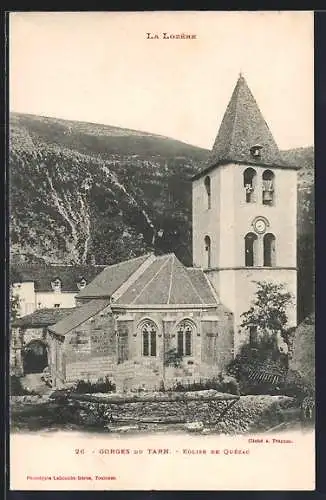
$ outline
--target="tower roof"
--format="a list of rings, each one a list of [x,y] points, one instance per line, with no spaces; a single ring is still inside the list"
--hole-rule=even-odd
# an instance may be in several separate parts
[[[252,156],[250,149],[256,146],[261,146],[260,158],[255,161],[267,164],[283,165],[283,163],[278,147],[252,93],[251,92],[244,77],[240,75],[228,105],[225,113],[209,159],[210,163],[216,163],[222,160],[249,161],[250,164],[256,158]]]
[[[283,163],[278,147],[252,93],[251,92],[244,77],[240,74],[222,121],[209,159],[210,163],[216,163],[222,160],[249,161],[250,164],[255,159],[250,152],[251,148],[257,145],[261,146],[260,158],[255,161],[267,164],[283,165]]]
[[[201,172],[193,177],[195,178],[200,177],[204,172],[219,164],[232,163],[244,163],[254,165],[276,166],[286,168],[292,168],[283,161],[283,159],[277,145],[252,93],[250,90],[244,77],[240,74],[223,118],[211,152]],[[258,150],[258,154],[254,155],[255,149]]]

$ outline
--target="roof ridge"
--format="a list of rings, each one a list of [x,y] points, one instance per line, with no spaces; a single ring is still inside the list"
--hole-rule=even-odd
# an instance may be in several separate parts
[[[91,300],[83,305],[74,308],[75,310],[73,311],[67,316],[59,321],[55,324],[48,327],[49,330],[54,333],[58,333],[54,330],[54,326],[55,327],[61,323],[66,321],[77,312],[80,314],[81,309],[85,309],[89,308],[90,305],[94,303],[99,303],[99,299],[96,299],[97,298]],[[72,330],[76,328],[86,321],[93,315],[94,315],[94,311],[91,311],[88,317],[86,318],[81,317],[80,322],[72,326],[67,330],[64,332],[64,336]],[[96,314],[102,310],[109,305],[110,305],[110,301],[108,299],[100,299],[101,300],[102,300],[102,307],[97,310],[95,314]]]
[[[141,296],[144,291],[149,285],[157,276],[169,261],[169,258],[167,258],[163,263],[159,269],[154,275],[147,283],[139,293],[134,299],[131,303],[132,304],[134,304],[139,297]],[[166,257],[165,255],[164,257]]]
[[[207,282],[210,289],[214,298],[215,298],[217,304],[219,304],[221,303],[220,298],[213,285],[210,281],[207,275],[202,271],[202,273],[206,281]]]
[[[167,304],[170,304],[171,294],[172,285],[173,279],[173,274],[174,262],[175,258],[174,254],[171,255],[172,259],[171,271],[170,280],[168,293],[168,297]]]
[[[190,276],[187,271],[187,268],[177,259],[182,269],[182,270],[187,277],[188,280],[191,285],[191,286],[199,298],[202,304],[204,304],[204,302],[202,298],[198,292],[191,279]]]
[[[193,286],[196,290],[198,295],[200,295],[201,299],[203,304],[206,304],[206,302],[200,294],[197,287],[196,287],[192,281],[192,279],[189,274],[188,271],[190,270],[194,270],[198,272],[199,271],[206,279],[206,277],[202,269],[200,268],[187,268],[186,266],[187,273],[189,278],[192,283]],[[217,303],[220,302],[216,300],[216,297],[214,293],[212,293],[212,294]],[[211,292],[212,292],[211,287],[209,287]]]
[[[165,253],[160,255],[154,256],[158,259],[160,259],[168,257],[175,256],[174,252],[167,252],[169,253]]]
[[[11,268],[12,267],[21,267],[30,268],[34,267],[43,268],[55,267],[72,268],[87,268],[106,267],[109,265],[105,264],[84,264],[52,263],[35,263],[27,262],[25,263],[19,262],[17,263],[10,263]],[[129,260],[132,260],[141,257],[139,256]]]
[[[148,257],[154,253],[150,252],[149,253],[141,255],[137,257],[133,257],[133,258],[118,262],[114,264],[112,264],[105,266],[105,269],[110,268],[112,268],[116,266],[121,265],[128,263],[129,263],[138,259],[140,259],[145,257],[149,258]]]
[[[240,84],[240,79],[244,77],[240,76],[237,83],[237,87],[238,88],[234,89],[234,94],[237,89],[237,97],[235,101],[235,105],[234,116],[232,127],[231,136],[228,149],[228,153],[227,156],[231,155],[231,150],[233,142],[235,131],[235,126],[237,118],[237,113],[239,100]],[[232,99],[233,95],[231,98]]]
[[[151,265],[151,264],[155,262],[155,257],[153,254],[149,254],[147,258],[141,264],[127,279],[127,280],[118,287],[112,295],[112,301],[116,301],[126,293],[130,288],[144,273]]]
[[[143,255],[105,267],[101,272],[90,281],[88,285],[79,292],[77,297],[83,299],[97,297],[108,297],[113,295],[121,288],[124,283],[128,281],[137,270],[142,267],[144,263],[154,258],[153,253],[148,253]]]
[[[31,313],[29,314],[34,314],[35,312],[42,311],[58,311],[76,309],[76,307],[47,307],[45,308],[39,308],[34,311]]]

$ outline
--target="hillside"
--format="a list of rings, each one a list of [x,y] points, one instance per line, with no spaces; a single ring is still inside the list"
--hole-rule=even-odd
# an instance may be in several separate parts
[[[12,114],[10,124],[12,227],[12,248],[16,254],[27,253],[29,260],[33,255],[51,260],[82,262],[93,254],[98,263],[109,263],[138,254],[152,247],[154,234],[163,228],[163,237],[155,243],[159,250],[171,249],[190,262],[191,256],[188,249],[190,240],[189,227],[189,216],[191,208],[188,181],[208,151],[175,140],[147,133],[95,124],[75,122],[29,115]],[[38,236],[42,233],[42,241]]]
[[[208,151],[173,139],[144,132],[103,125],[13,113],[10,117],[10,175],[11,241],[12,259],[39,260],[82,264],[94,258],[98,264],[113,263],[153,249],[160,253],[173,251],[187,265],[191,264],[191,178],[198,170],[207,157]],[[301,148],[283,152],[284,159],[289,163],[303,165],[299,174],[298,231],[305,241],[303,251],[306,268],[311,273],[311,266],[307,261],[313,230],[313,148]]]
[[[99,124],[66,120],[26,114],[11,113],[10,120],[12,143],[19,141],[21,146],[27,148],[31,146],[31,141],[34,145],[41,143],[57,146],[74,150],[80,153],[96,157],[100,155],[103,160],[111,161],[116,154],[120,162],[125,158],[143,159],[150,161],[151,156],[167,158],[186,158],[191,157],[195,160],[200,161],[206,156],[207,150],[203,149],[166,137],[145,132]]]

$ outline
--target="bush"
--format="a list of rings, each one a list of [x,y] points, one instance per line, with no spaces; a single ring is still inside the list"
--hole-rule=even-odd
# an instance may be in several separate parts
[[[266,338],[257,343],[255,347],[248,344],[243,345],[239,353],[234,360],[230,362],[227,368],[227,373],[235,378],[238,382],[241,395],[257,395],[261,394],[276,395],[282,393],[280,386],[283,382],[287,372],[287,357],[275,350],[272,339]]]
[[[182,362],[182,356],[178,353],[176,349],[172,348],[173,349],[168,350],[165,355],[164,364],[166,366],[172,366],[176,368],[180,367]]]
[[[300,403],[307,397],[314,397],[314,389],[312,385],[306,380],[302,377],[298,371],[293,370],[289,370],[286,377],[284,381],[280,387],[280,391],[285,395],[296,398]]]
[[[72,388],[72,392],[80,394],[102,393],[115,392],[116,390],[116,385],[106,376],[105,379],[101,378],[95,382],[80,380],[77,381],[76,385]]]
[[[10,395],[13,396],[35,395],[37,394],[33,391],[26,389],[22,386],[21,379],[21,378],[16,375],[11,375],[10,380]]]
[[[225,375],[220,374],[220,375],[207,380],[203,380],[198,382],[194,382],[186,384],[182,384],[181,382],[177,382],[173,387],[168,390],[171,392],[186,392],[195,391],[210,390],[212,389],[221,392],[233,394],[240,395],[239,386],[235,378]]]

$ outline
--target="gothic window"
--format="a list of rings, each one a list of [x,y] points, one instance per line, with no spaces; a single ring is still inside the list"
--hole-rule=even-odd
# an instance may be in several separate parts
[[[141,325],[142,346],[142,356],[156,356],[157,348],[157,327],[154,322],[150,320],[145,320]]]
[[[211,241],[209,236],[205,236],[204,242],[205,246],[205,251],[207,255],[206,258],[207,268],[210,268],[211,266]]]
[[[264,251],[264,266],[268,267],[272,267],[275,266],[276,255],[275,254],[275,237],[272,233],[268,233],[264,235],[263,243]]]
[[[194,331],[194,327],[193,323],[189,320],[184,320],[177,326],[177,351],[179,356],[192,356],[192,346]]]
[[[207,199],[207,208],[210,209],[211,207],[211,181],[209,176],[207,176],[204,181],[206,191]]]
[[[257,246],[258,238],[256,234],[251,232],[245,236],[245,266],[248,267],[256,266],[257,264]]]
[[[263,173],[262,178],[263,187],[262,185],[263,192],[263,204],[266,205],[273,205],[274,201],[274,173],[270,170],[265,170]]]
[[[244,187],[245,191],[246,201],[247,203],[251,203],[255,201],[254,190],[255,192],[256,180],[256,171],[252,168],[249,167],[244,171],[243,176]]]

